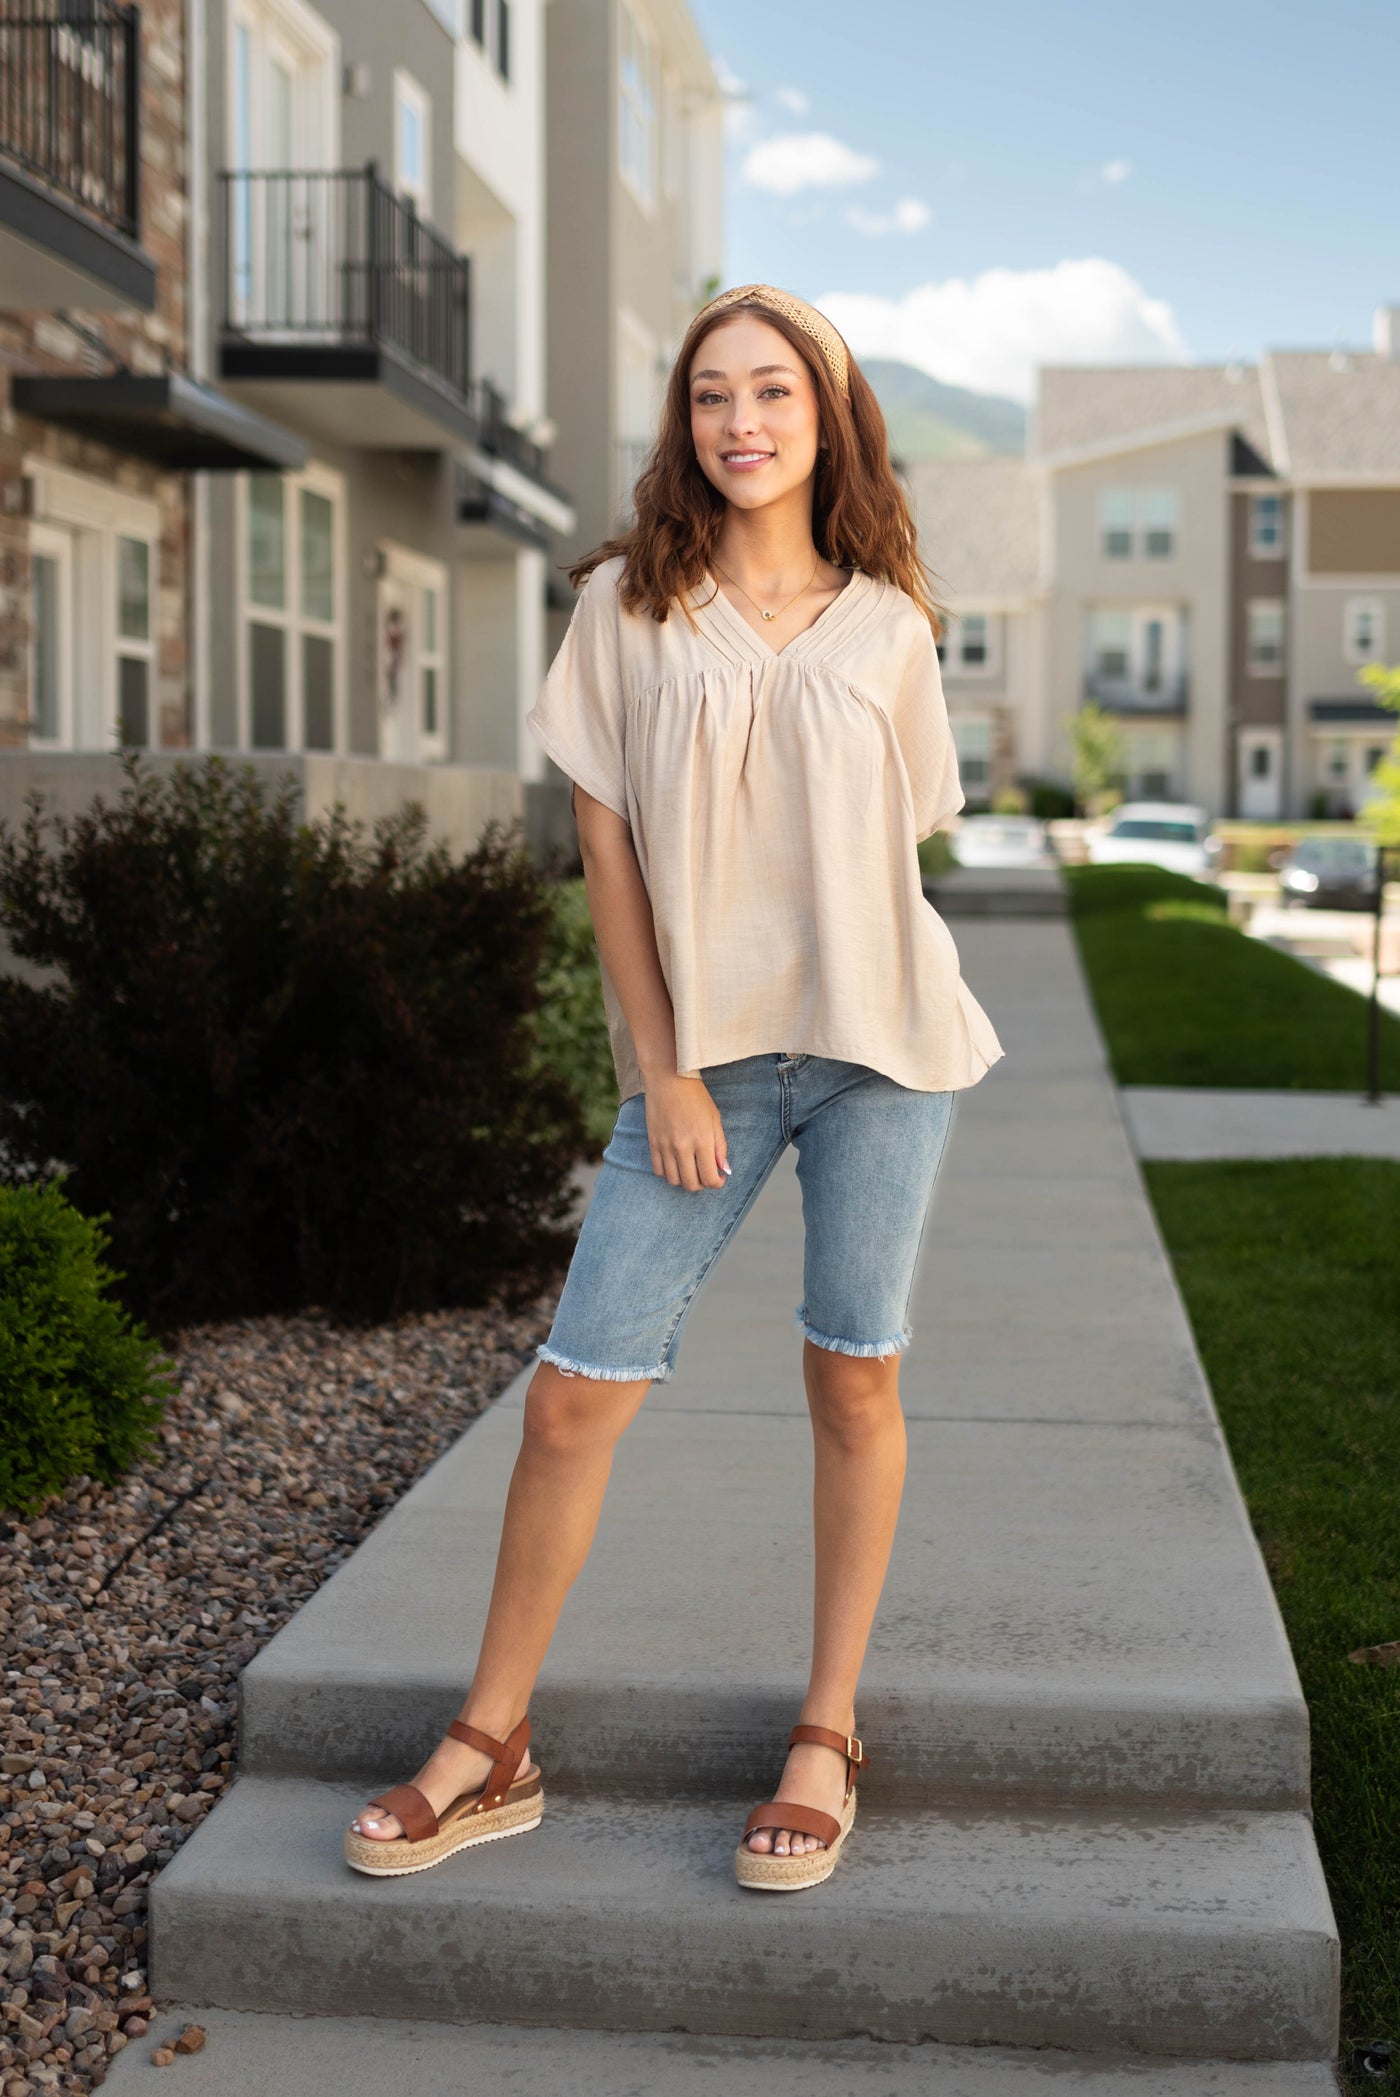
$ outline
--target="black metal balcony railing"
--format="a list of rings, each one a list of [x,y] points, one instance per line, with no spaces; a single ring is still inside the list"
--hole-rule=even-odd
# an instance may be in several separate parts
[[[225,330],[255,342],[310,346],[357,343],[391,347],[465,396],[469,383],[470,258],[457,254],[438,232],[385,184],[371,161],[363,169],[224,172]]]
[[[1184,671],[1173,676],[1150,680],[1143,676],[1114,676],[1099,672],[1088,672],[1084,677],[1083,696],[1110,711],[1125,713],[1153,713],[1182,714],[1187,711],[1189,700],[1189,676]]]
[[[546,479],[544,453],[540,447],[507,419],[508,401],[489,379],[483,378],[472,383],[469,397],[477,428],[478,440],[485,451],[508,461],[536,480]]]
[[[30,0],[21,12],[0,6],[0,156],[134,241],[139,231],[139,119],[140,67],[139,8],[98,0]]]

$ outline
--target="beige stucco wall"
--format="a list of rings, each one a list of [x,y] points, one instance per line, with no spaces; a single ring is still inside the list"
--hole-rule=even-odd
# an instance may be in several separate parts
[[[1228,511],[1225,476],[1228,465],[1228,434],[1215,431],[1117,453],[1109,459],[1057,469],[1050,483],[1053,577],[1046,617],[1048,768],[1064,776],[1069,766],[1068,725],[1081,700],[1086,652],[1086,624],[1089,608],[1168,603],[1185,609],[1190,693],[1186,720],[1179,724],[1184,747],[1183,793],[1216,812],[1224,806],[1226,701],[1228,673]],[[1140,486],[1172,486],[1178,491],[1179,523],[1175,553],[1166,558],[1105,559],[1098,550],[1098,502],[1101,489]]]

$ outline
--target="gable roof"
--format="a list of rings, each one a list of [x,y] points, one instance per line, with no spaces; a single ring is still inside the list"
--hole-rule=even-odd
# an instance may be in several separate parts
[[[1275,431],[1279,469],[1302,479],[1327,475],[1366,476],[1381,481],[1400,479],[1400,361],[1350,349],[1335,351],[1270,351],[1260,360],[1264,396]]]
[[[918,461],[907,472],[922,558],[935,575],[934,593],[955,607],[982,599],[1014,599],[1032,594],[1038,585],[1040,566],[1040,494],[1043,476],[1024,460],[996,456],[977,459]]]
[[[1214,424],[1238,428],[1261,457],[1276,466],[1258,373],[1253,365],[1159,365],[1039,367],[1037,394],[1028,425],[1028,456],[1042,460],[1089,450],[1134,446],[1150,438],[1166,439]]]

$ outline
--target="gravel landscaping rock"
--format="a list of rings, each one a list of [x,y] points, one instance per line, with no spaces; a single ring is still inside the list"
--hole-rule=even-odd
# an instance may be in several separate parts
[[[511,1314],[498,1308],[427,1314],[364,1330],[338,1327],[314,1313],[189,1328],[167,1347],[181,1374],[154,1452],[114,1488],[80,1479],[25,1521],[0,1524],[0,1983],[0,2097],[92,2090],[116,2050],[147,2035],[153,2006],[145,1985],[146,1889],[233,1777],[235,1686],[241,1668],[360,1542],[381,1516],[527,1362],[548,1331],[558,1290]]]

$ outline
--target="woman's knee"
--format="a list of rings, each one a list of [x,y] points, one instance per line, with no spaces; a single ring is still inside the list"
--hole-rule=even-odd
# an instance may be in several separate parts
[[[525,1447],[540,1456],[567,1456],[615,1441],[631,1419],[650,1385],[646,1382],[626,1383],[572,1373],[566,1375],[552,1364],[541,1361],[526,1391],[523,1434]]]
[[[848,1355],[810,1343],[807,1348],[806,1377],[809,1403],[815,1427],[845,1444],[856,1446],[884,1435],[902,1418],[898,1387],[898,1355],[865,1357]]]

